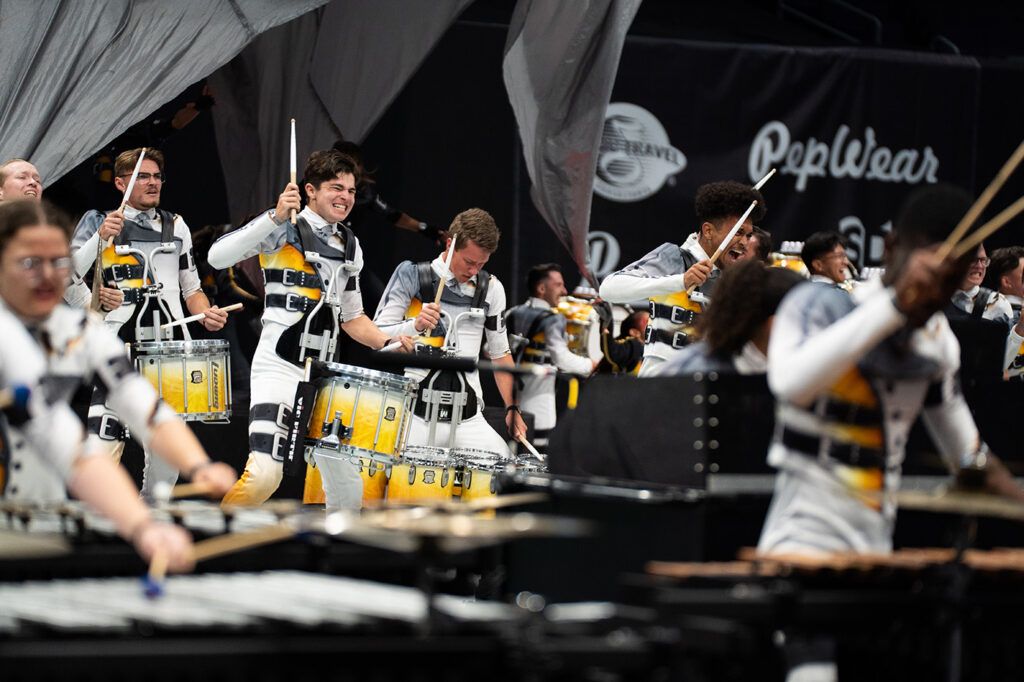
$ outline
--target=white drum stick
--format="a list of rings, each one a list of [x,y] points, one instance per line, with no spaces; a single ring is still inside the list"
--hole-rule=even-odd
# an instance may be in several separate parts
[[[380,352],[392,352],[396,351],[402,347],[402,341],[396,341],[392,343],[385,346],[380,349]]]
[[[753,190],[759,190],[776,172],[776,168],[772,168],[766,175],[753,186]]]
[[[519,435],[516,440],[525,446],[530,453],[537,458],[543,461],[545,458],[523,435]]]
[[[200,313],[178,320],[162,325],[161,324],[161,329],[165,330],[174,327],[205,319],[206,315],[205,313]],[[235,303],[219,309],[225,312],[231,312],[243,308],[243,303]]]
[[[439,285],[435,296],[434,303],[435,305],[439,305],[448,275],[451,273],[451,263],[457,240],[457,235],[451,237],[451,242],[444,265],[444,270],[441,275]]]
[[[102,252],[112,244],[113,238],[104,241],[97,233],[97,255],[94,273],[91,309],[100,311],[99,292],[103,283],[102,276]],[[146,154],[146,148],[142,148],[140,154],[125,191],[119,209],[122,213],[127,205],[134,188],[139,173]]]
[[[290,182],[297,185],[297,172],[295,118],[290,119],[290,163],[289,167],[290,175]],[[293,226],[297,221],[297,212],[292,208],[290,219]]]
[[[757,205],[757,200],[752,202],[727,234],[710,259],[710,263],[713,265],[724,251],[725,251],[739,230]],[[687,294],[691,293],[695,289],[697,284],[687,289]]]

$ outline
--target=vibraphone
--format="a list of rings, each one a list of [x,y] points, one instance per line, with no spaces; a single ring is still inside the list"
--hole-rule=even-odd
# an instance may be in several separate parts
[[[779,643],[793,635],[828,635],[838,643],[840,679],[961,679],[1020,679],[1024,669],[1024,635],[1018,625],[1024,606],[1024,549],[969,550],[961,554],[945,548],[907,548],[887,555],[839,554],[816,556],[759,556],[745,551],[740,561],[703,563],[650,563],[647,577],[631,580],[634,598],[657,608],[664,622],[682,634],[682,647],[689,655],[712,658],[727,655],[738,679],[755,673],[761,679],[771,679],[783,673]]]

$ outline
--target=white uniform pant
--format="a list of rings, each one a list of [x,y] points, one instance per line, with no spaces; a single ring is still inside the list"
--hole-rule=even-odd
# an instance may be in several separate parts
[[[245,470],[239,480],[223,499],[224,504],[257,505],[266,501],[279,487],[283,474],[283,458],[287,440],[287,423],[281,420],[250,419],[249,429],[250,441],[250,453]],[[277,404],[281,410],[292,408],[297,385],[304,378],[302,369],[265,350],[269,345],[261,344],[254,355],[252,364],[250,409],[259,404]],[[341,509],[359,509],[361,505],[362,483],[358,466],[345,458],[317,455],[315,460],[323,482],[327,509],[331,511]],[[252,447],[252,436],[266,433],[274,438],[274,453],[254,451]]]
[[[477,412],[475,415],[459,423],[456,429],[454,447],[483,450],[504,455],[509,455],[508,443],[489,425],[481,412]],[[417,416],[413,416],[407,443],[409,445],[428,446],[429,428],[428,422]],[[439,422],[436,429],[434,443],[436,447],[448,447],[450,430],[450,423],[444,422]]]

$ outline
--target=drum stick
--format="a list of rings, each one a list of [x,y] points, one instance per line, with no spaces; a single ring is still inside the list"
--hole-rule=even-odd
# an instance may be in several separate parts
[[[444,262],[445,267],[441,277],[435,297],[434,302],[435,305],[439,305],[446,282],[447,277],[451,272],[451,263],[457,240],[457,235],[451,237],[451,244],[450,244],[446,259]]]
[[[975,248],[979,244],[998,230],[1024,210],[1024,195],[992,219],[980,227],[956,245],[951,254],[954,259],[958,259]]]
[[[1024,141],[1022,141],[991,182],[961,219],[939,249],[938,253],[941,259],[947,258],[972,224],[974,223],[994,196],[1024,158]]]
[[[772,168],[766,175],[753,186],[753,190],[759,190],[776,172],[776,168]]]
[[[395,341],[394,343],[388,344],[380,349],[380,352],[394,352],[398,350],[402,347],[402,341]]]
[[[710,259],[710,264],[713,265],[727,248],[744,223],[757,205],[756,199],[747,208],[727,234]],[[687,289],[687,294],[691,293],[695,289],[697,285],[693,285]]]
[[[152,598],[160,596],[163,591],[163,584],[165,580],[168,566],[169,558],[168,553],[162,549],[158,549],[154,554],[151,560],[147,574],[144,580],[144,591],[146,596]]]
[[[297,184],[297,170],[295,120],[293,117],[290,121],[290,157],[289,161],[290,181],[293,184]],[[293,225],[297,223],[297,212],[292,208],[290,219]]]
[[[112,244],[113,237],[105,241],[98,235],[96,262],[94,268],[93,286],[91,304],[93,310],[100,311],[100,289],[103,283],[102,274],[102,252]],[[123,213],[132,193],[146,153],[146,148],[142,148],[138,159],[122,198],[121,204],[118,210]]]
[[[26,386],[19,385],[11,387],[0,389],[0,409],[6,409],[14,406],[23,407],[27,405],[30,393],[30,389]]]
[[[162,325],[161,324],[161,329],[165,330],[174,327],[205,319],[206,315],[205,313],[200,313],[178,320]],[[243,304],[239,302],[219,309],[225,312],[231,312],[243,308]]]
[[[198,542],[193,545],[192,556],[193,560],[197,562],[287,539],[295,535],[298,531],[289,525],[281,523],[247,531],[222,535]]]
[[[537,458],[543,461],[547,458],[539,452],[523,435],[519,435],[516,440],[525,446],[529,452]]]

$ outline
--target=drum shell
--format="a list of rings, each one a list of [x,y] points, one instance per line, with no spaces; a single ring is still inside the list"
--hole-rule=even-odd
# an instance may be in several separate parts
[[[406,449],[393,466],[388,484],[387,497],[389,501],[415,501],[427,499],[451,499],[461,464],[446,448],[439,448],[414,446]]]
[[[133,343],[132,350],[136,368],[157,390],[161,398],[186,421],[206,421],[227,420],[231,415],[230,347],[228,341],[221,339],[211,340],[139,342]]]

